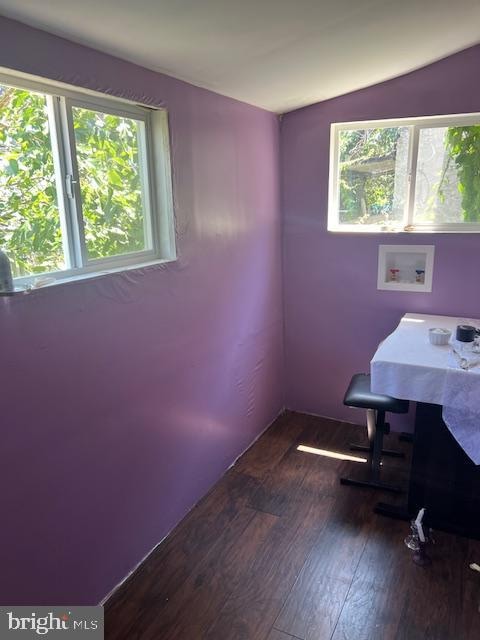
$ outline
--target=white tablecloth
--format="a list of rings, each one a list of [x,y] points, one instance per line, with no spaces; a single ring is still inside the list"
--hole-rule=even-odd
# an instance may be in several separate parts
[[[371,362],[371,387],[373,392],[389,395],[398,398],[427,403],[442,405],[444,420],[454,436],[465,451],[476,464],[480,464],[480,366],[467,370],[462,370],[455,365],[451,345],[435,346],[429,343],[429,329],[433,327],[449,328],[454,338],[456,325],[466,323],[464,318],[407,313],[402,319],[395,331],[380,344]],[[467,323],[480,327],[480,320],[469,319]]]

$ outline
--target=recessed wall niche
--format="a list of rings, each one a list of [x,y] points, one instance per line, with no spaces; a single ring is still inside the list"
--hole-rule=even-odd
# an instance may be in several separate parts
[[[421,292],[432,292],[434,256],[434,245],[379,245],[377,289],[382,290]]]

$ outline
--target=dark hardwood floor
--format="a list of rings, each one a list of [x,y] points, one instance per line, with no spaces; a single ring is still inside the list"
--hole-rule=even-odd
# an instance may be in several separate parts
[[[480,575],[468,569],[469,562],[480,562],[480,542],[436,532],[436,545],[430,550],[434,562],[428,569],[415,566],[403,541],[409,530],[408,523],[387,519],[372,513],[373,504],[387,494],[338,484],[340,475],[362,474],[365,465],[297,451],[298,444],[348,453],[348,442],[361,439],[364,430],[354,425],[292,413],[281,416],[108,601],[105,607],[106,640],[329,640],[478,640],[480,636]],[[408,462],[391,458],[384,461],[384,474],[405,482]],[[410,444],[399,444],[393,434],[387,438],[387,447],[409,450]]]

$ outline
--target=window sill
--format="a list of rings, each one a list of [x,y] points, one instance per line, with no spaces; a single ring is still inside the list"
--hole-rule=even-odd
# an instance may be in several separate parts
[[[23,295],[57,286],[93,279],[99,278],[113,274],[142,269],[170,263],[176,260],[176,258],[171,258],[167,259],[157,259],[134,264],[106,268],[93,271],[80,272],[73,275],[70,274],[63,277],[61,274],[55,276],[47,274],[44,276],[35,276],[27,278],[20,278],[14,279],[14,291],[6,292],[0,292],[0,297],[10,297],[19,295]],[[44,283],[35,284],[36,281],[43,279]]]
[[[480,233],[480,225],[476,225],[468,228],[440,226],[434,227],[423,227],[418,226],[413,228],[392,228],[370,227],[358,225],[359,226],[345,226],[341,227],[331,227],[326,229],[330,233],[343,235],[347,234],[362,235],[370,234],[371,235],[397,235],[402,234],[406,235],[431,234],[473,234]]]

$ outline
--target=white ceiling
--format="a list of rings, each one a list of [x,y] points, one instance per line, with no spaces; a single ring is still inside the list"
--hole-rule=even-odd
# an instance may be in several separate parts
[[[480,41],[480,0],[0,0],[0,13],[26,23],[215,91],[276,112],[283,112],[348,92],[410,71]]]

